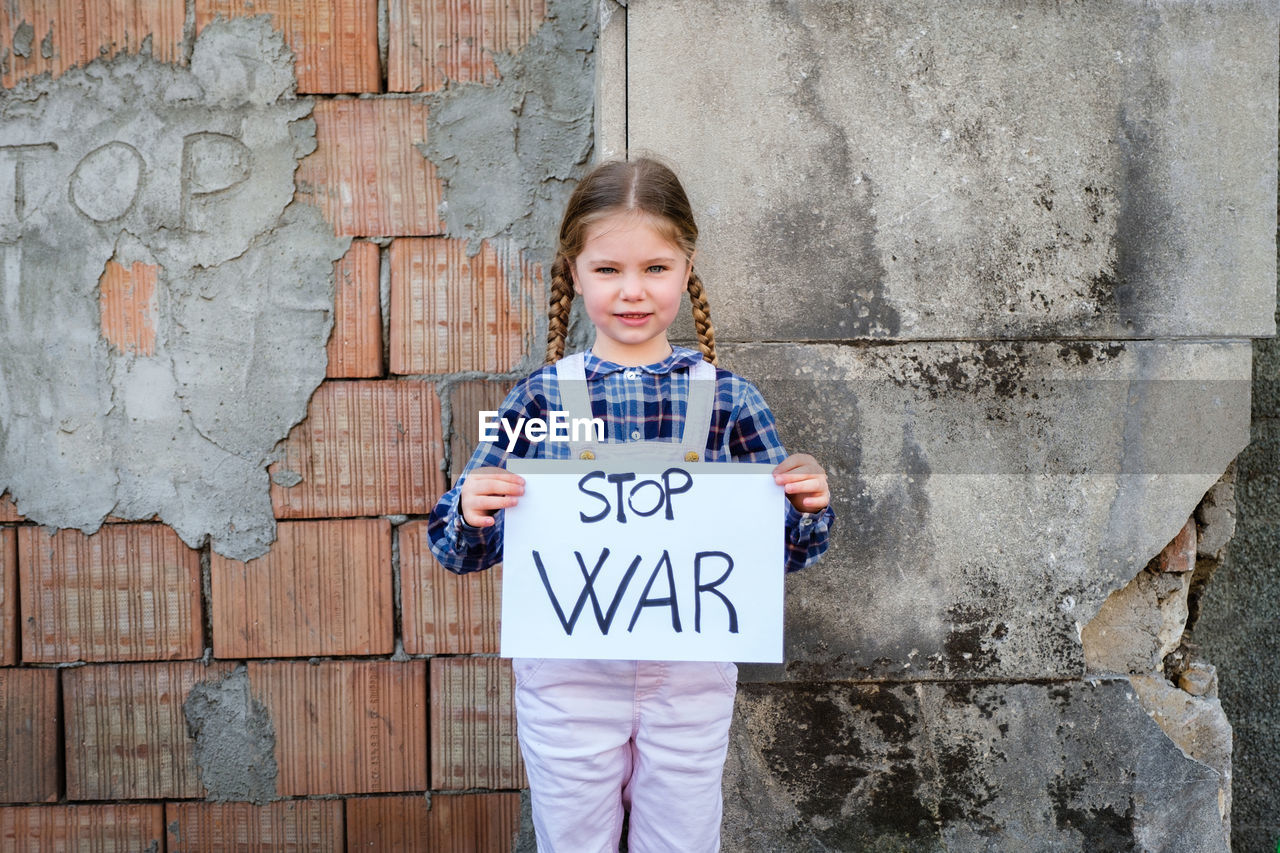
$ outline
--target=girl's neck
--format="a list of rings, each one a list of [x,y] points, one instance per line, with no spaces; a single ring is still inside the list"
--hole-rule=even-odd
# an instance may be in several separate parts
[[[659,363],[671,356],[674,352],[672,345],[664,339],[652,341],[653,346],[620,348],[616,346],[609,346],[614,342],[608,341],[602,342],[598,339],[592,347],[593,354],[600,359],[628,367],[636,367]]]

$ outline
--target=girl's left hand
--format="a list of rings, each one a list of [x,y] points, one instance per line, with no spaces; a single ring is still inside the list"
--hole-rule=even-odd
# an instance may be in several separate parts
[[[831,500],[825,471],[815,458],[807,454],[799,453],[790,455],[775,467],[772,472],[776,483],[783,486],[788,500],[796,510],[803,512],[817,512],[826,508]]]

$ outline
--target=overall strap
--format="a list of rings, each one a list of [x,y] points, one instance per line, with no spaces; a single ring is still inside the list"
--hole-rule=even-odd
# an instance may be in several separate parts
[[[575,419],[583,418],[590,420],[593,415],[585,375],[585,352],[578,352],[559,360],[555,366],[562,405],[565,409],[571,425]],[[570,443],[570,458],[594,458],[593,447],[595,443],[592,431],[588,429],[584,431],[589,440]],[[593,454],[583,457],[584,453]]]
[[[681,439],[681,448],[685,461],[703,461],[712,426],[712,414],[715,400],[716,382],[716,368],[705,360],[698,360],[689,371],[689,387],[685,418]]]

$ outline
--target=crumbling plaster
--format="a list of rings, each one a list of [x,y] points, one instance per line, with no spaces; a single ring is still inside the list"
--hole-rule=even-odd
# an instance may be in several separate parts
[[[293,203],[295,167],[315,146],[310,100],[296,98],[292,54],[264,17],[214,22],[200,31],[188,67],[159,63],[146,54],[98,60],[53,79],[44,74],[0,93],[0,340],[0,491],[9,490],[23,515],[42,524],[94,531],[109,514],[130,520],[158,516],[193,547],[210,540],[215,551],[241,560],[261,555],[275,536],[266,469],[274,447],[306,413],[307,400],[326,372],[325,346],[332,326],[333,264],[347,249],[314,207]],[[100,325],[99,280],[108,261],[158,265],[154,355],[120,352],[105,340]]]

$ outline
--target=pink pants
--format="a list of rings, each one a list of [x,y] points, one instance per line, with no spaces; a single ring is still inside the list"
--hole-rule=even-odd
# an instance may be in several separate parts
[[[625,804],[630,806],[628,845],[630,853],[713,853],[719,849],[722,810],[721,780],[736,689],[736,666],[731,663],[514,659],[519,740],[530,784],[534,823],[540,853],[617,853]]]

